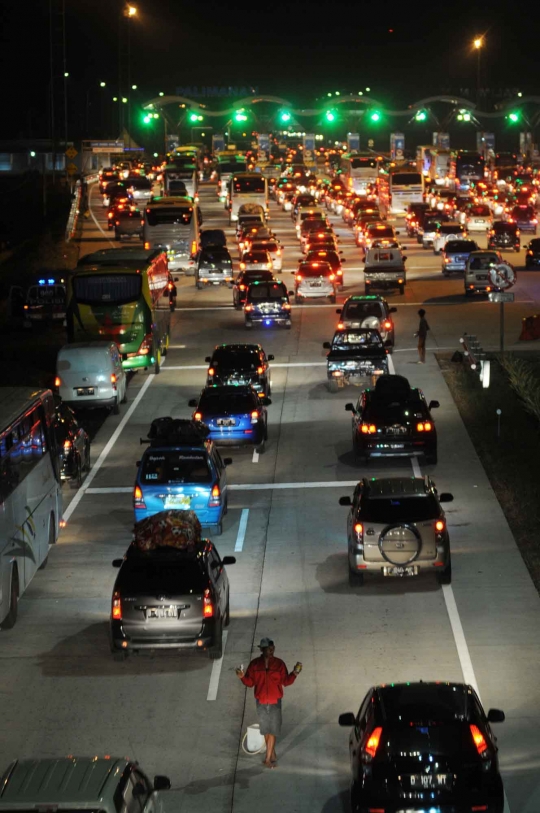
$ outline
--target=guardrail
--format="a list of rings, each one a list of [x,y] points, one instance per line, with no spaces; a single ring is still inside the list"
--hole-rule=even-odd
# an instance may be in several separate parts
[[[81,182],[77,181],[75,185],[75,189],[66,228],[65,239],[69,243],[75,234],[77,227],[79,215],[81,214],[81,208],[83,200],[83,191]]]
[[[490,381],[490,360],[486,359],[486,354],[475,335],[464,333],[460,340],[463,350],[464,356],[472,370],[478,373],[483,388],[488,388]]]

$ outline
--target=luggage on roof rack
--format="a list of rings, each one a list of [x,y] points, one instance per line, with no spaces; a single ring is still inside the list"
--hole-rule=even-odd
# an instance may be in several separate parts
[[[148,551],[166,547],[191,552],[202,544],[201,533],[201,526],[197,515],[191,510],[169,510],[157,513],[136,523],[134,529],[134,545],[141,551]]]
[[[190,419],[175,419],[171,417],[162,417],[153,420],[146,439],[141,438],[140,443],[149,443],[153,445],[165,444],[192,445],[190,446],[203,445],[210,433],[209,428],[204,423]]]

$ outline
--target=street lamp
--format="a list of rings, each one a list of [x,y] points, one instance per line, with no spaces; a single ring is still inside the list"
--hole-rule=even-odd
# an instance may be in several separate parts
[[[484,46],[484,36],[478,36],[473,41],[473,46],[477,53],[477,91],[476,98],[477,104],[479,104],[480,98],[481,69],[481,51]]]
[[[137,16],[138,12],[138,9],[134,6],[128,4],[126,7],[125,11],[125,15],[131,18]]]

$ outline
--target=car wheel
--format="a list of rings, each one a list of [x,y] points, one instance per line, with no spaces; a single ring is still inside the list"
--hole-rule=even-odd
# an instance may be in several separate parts
[[[121,238],[120,234],[116,233],[115,234],[115,238],[114,236],[115,241],[120,241]]]
[[[403,285],[399,286],[400,295],[404,295],[405,289]]]
[[[258,454],[264,454],[265,450],[265,444],[266,442],[264,437],[261,442],[255,447]]]
[[[450,557],[447,567],[441,572],[437,574],[437,580],[440,585],[450,585],[452,581],[452,565]]]
[[[77,457],[75,464],[75,474],[71,480],[70,484],[72,488],[77,489],[81,487],[82,481],[82,464],[81,459],[79,454]]]
[[[116,397],[114,404],[112,408],[112,414],[117,415],[120,413],[120,409],[119,404],[118,397]]]
[[[217,642],[213,646],[209,648],[208,653],[210,660],[217,660],[223,657],[223,623],[221,620],[218,622],[216,622],[215,641]]]
[[[91,450],[90,443],[88,443],[85,448],[85,460],[84,471],[88,472],[91,468]]]
[[[267,386],[266,396],[269,397],[271,396],[272,392],[272,387],[271,380],[269,380]]]
[[[465,297],[471,297],[473,293],[473,291],[465,289]]]
[[[18,572],[17,567],[13,565],[11,578],[10,597],[10,602],[8,614],[0,624],[0,628],[5,630],[14,628],[17,618],[18,609],[19,587]]]
[[[367,456],[360,447],[358,441],[356,434],[353,437],[352,448],[353,446],[353,455],[357,463],[362,463],[367,465],[368,461],[368,457]]]
[[[155,352],[154,374],[157,375],[160,373],[161,361],[161,351],[158,347]]]
[[[113,650],[112,653],[113,657],[113,661],[122,663],[126,661],[128,657],[128,652],[124,650]]]
[[[196,286],[198,290],[202,290],[204,286],[204,284],[202,282],[198,281],[196,282]]]
[[[339,386],[338,382],[334,379],[330,379],[328,382],[328,389],[330,393],[337,393],[339,388]]]
[[[354,588],[362,586],[364,582],[364,574],[359,572],[353,571],[349,567],[348,576],[349,586]]]
[[[228,627],[230,623],[230,600],[228,595],[227,599],[227,603],[224,618],[223,625],[224,627]]]
[[[54,515],[51,515],[50,520],[48,545],[47,554],[42,562],[39,567],[40,571],[46,569],[48,562],[49,551],[51,546],[55,543]]]
[[[301,304],[301,299],[297,296],[295,296],[294,302],[295,300],[295,305],[297,305]]]
[[[123,404],[127,403],[127,381],[125,384],[123,398],[122,396],[121,403]]]
[[[292,324],[290,322],[285,325],[285,327],[288,331],[289,330],[292,328]]]

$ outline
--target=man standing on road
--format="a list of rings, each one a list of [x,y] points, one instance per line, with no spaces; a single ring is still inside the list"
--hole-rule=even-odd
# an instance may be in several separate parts
[[[276,737],[280,735],[282,719],[281,710],[281,700],[283,696],[283,687],[293,684],[302,668],[302,664],[297,662],[292,673],[288,673],[285,663],[278,658],[274,657],[275,646],[273,641],[268,638],[262,638],[259,645],[261,656],[251,661],[245,673],[241,667],[235,671],[239,678],[245,686],[254,688],[260,731],[265,738],[266,746],[266,754],[263,764],[269,768],[277,768],[277,756],[275,750]]]
[[[419,359],[418,363],[425,364],[425,345],[428,331],[431,330],[425,317],[425,309],[419,309],[418,314],[420,318],[419,327],[417,332],[414,336],[418,338],[418,351]]]

